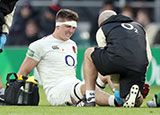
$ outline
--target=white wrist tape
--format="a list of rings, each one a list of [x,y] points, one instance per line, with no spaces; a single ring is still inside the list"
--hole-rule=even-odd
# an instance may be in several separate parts
[[[63,22],[56,22],[56,26],[60,26],[64,24],[67,25],[74,27],[77,27],[77,22],[75,21],[67,21]]]

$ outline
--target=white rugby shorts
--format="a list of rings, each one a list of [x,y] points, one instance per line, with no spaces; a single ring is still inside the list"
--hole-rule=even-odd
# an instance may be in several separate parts
[[[50,104],[54,106],[59,106],[66,105],[66,102],[72,103],[70,95],[71,95],[72,87],[76,84],[82,81],[78,80],[80,79],[76,79],[74,78],[69,77],[66,79],[60,80],[58,81],[56,86],[52,89],[49,91],[49,95],[50,94],[47,98]]]

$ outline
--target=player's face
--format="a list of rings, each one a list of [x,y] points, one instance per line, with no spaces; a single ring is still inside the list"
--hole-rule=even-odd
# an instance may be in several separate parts
[[[62,24],[64,25],[59,26],[59,35],[60,39],[65,41],[70,39],[71,37],[74,33],[76,28],[69,25]]]

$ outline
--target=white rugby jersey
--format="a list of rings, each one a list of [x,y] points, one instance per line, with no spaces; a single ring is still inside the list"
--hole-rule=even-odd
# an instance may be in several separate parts
[[[48,94],[48,91],[55,86],[56,86],[57,83],[69,77],[73,77],[76,78],[76,70],[75,72],[77,61],[77,47],[75,42],[71,40],[69,40],[65,41],[54,38],[53,35],[48,35],[50,36],[45,37],[30,44],[27,54],[27,56],[39,62],[37,66],[37,69],[41,79],[43,87],[45,90],[46,94]]]

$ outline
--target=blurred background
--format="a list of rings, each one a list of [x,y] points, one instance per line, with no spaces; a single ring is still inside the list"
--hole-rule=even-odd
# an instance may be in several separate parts
[[[61,8],[68,8],[78,12],[80,18],[79,19],[78,27],[76,31],[76,32],[72,38],[77,44],[79,48],[86,48],[90,46],[94,46],[97,45],[95,41],[95,35],[98,28],[97,23],[97,19],[100,12],[106,9],[110,9],[114,10],[118,13],[121,13],[132,18],[134,20],[142,24],[145,28],[147,32],[149,40],[151,46],[158,45],[160,44],[160,25],[159,27],[160,19],[160,0],[19,0],[16,11],[14,17],[13,24],[10,30],[10,35],[9,33],[7,44],[6,46],[27,46],[32,42],[42,37],[52,33],[55,25],[54,20],[56,12]]]
[[[78,26],[75,33],[71,38],[77,43],[78,49],[78,55],[77,76],[79,79],[83,79],[82,65],[83,61],[83,56],[85,49],[91,46],[97,46],[96,41],[96,32],[98,28],[97,20],[99,13],[106,9],[110,9],[115,10],[118,14],[120,13],[129,17],[143,25],[147,33],[148,38],[151,48],[153,57],[151,64],[147,73],[147,77],[146,82],[152,85],[160,85],[160,0],[19,0],[14,17],[12,27],[10,28],[10,32],[8,36],[6,45],[5,46],[4,53],[0,56],[1,64],[0,68],[2,76],[6,76],[7,72],[17,72],[25,56],[26,51],[29,44],[34,41],[39,39],[53,32],[55,27],[55,16],[57,12],[60,8],[67,8],[76,11],[79,15],[79,19]],[[6,77],[2,77],[2,81],[5,82]]]

